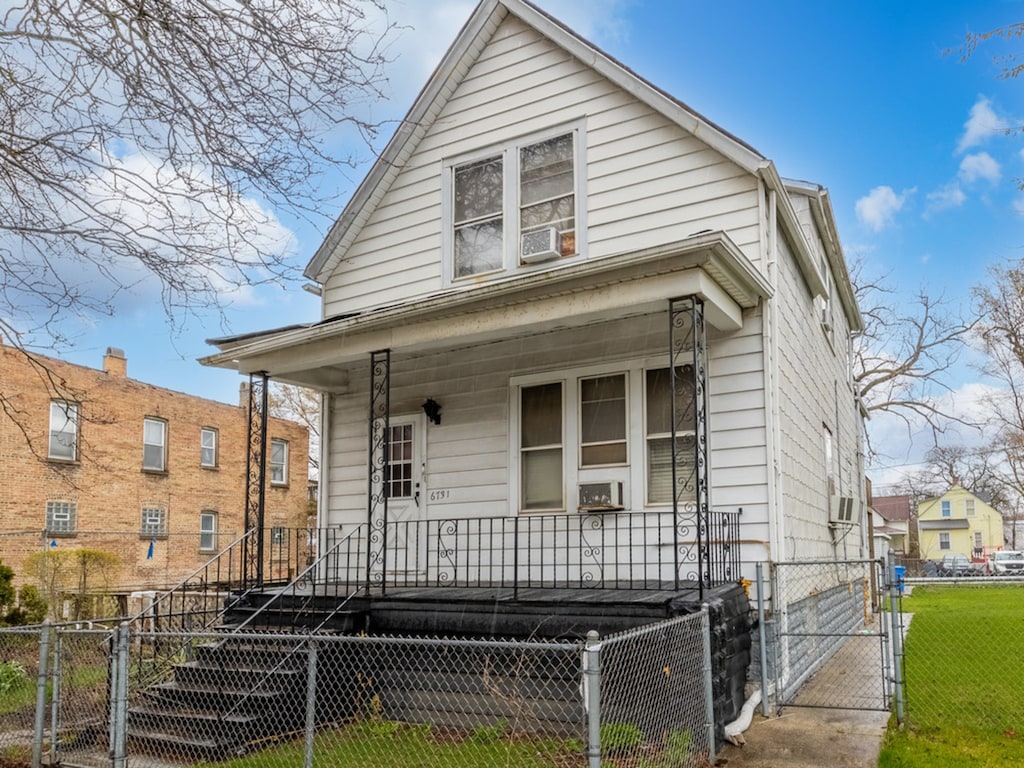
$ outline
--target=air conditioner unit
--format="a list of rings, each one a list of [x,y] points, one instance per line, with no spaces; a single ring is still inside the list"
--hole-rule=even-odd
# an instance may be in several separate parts
[[[831,501],[829,519],[830,524],[854,525],[856,522],[857,513],[854,504],[854,499],[851,497],[833,495]]]
[[[622,482],[616,481],[582,483],[578,485],[579,499],[578,510],[583,511],[610,511],[623,510],[623,489]]]
[[[544,262],[559,258],[561,254],[561,234],[556,228],[546,228],[522,234],[521,241],[520,257],[522,262],[528,264]]]

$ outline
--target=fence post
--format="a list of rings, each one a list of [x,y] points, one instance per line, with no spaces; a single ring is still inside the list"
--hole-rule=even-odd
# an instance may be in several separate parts
[[[312,768],[313,764],[315,726],[316,722],[316,704],[318,647],[315,639],[310,639],[308,646],[308,657],[307,678],[305,732],[304,768]]]
[[[716,751],[714,701],[712,667],[712,656],[709,608],[708,603],[702,603],[701,608],[701,623],[703,651],[703,670],[705,693],[705,712],[709,743],[709,765],[716,765]]]
[[[60,710],[61,690],[63,637],[60,629],[56,628],[54,634],[51,697],[51,735],[50,758],[49,763],[53,765],[61,763],[58,756],[59,746],[58,738]]]
[[[902,726],[904,722],[905,708],[903,666],[903,658],[899,587],[896,577],[894,556],[890,551],[887,563],[887,576],[889,588],[889,596],[891,627],[891,638],[893,653],[893,662],[895,705],[898,724]]]
[[[765,610],[763,580],[763,563],[759,562],[756,565],[756,592],[758,607],[759,660],[760,664],[761,691],[762,697],[761,704],[763,716],[767,718],[771,715],[768,699],[767,637],[765,622]]]
[[[601,675],[600,670],[600,653],[601,645],[598,633],[594,630],[590,630],[587,635],[584,659],[584,676],[585,704],[587,714],[588,736],[587,754],[590,768],[600,768],[601,763],[600,723],[601,725],[600,696]]]
[[[40,645],[36,692],[36,701],[32,753],[32,768],[40,768],[42,760],[42,753],[45,725],[46,697],[46,687],[50,646],[51,625],[48,619],[41,628]]]
[[[113,661],[111,713],[111,738],[110,747],[112,768],[125,768],[127,761],[126,749],[127,741],[128,658],[129,632],[128,622],[123,622],[115,629]]]

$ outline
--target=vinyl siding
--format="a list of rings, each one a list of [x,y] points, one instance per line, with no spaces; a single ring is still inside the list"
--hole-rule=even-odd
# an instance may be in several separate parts
[[[516,19],[506,17],[370,214],[325,287],[325,317],[422,297],[443,290],[441,182],[445,159],[495,146],[553,126],[585,118],[586,188],[581,190],[586,208],[588,257],[595,258],[682,239],[705,229],[726,230],[754,263],[760,262],[756,180],[732,163]]]

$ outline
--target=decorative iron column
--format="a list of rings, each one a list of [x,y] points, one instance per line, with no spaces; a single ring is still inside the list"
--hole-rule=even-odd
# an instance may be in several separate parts
[[[248,437],[246,489],[245,531],[247,535],[243,543],[243,590],[263,585],[266,458],[269,379],[267,373],[262,371],[250,374],[248,397]]]
[[[683,544],[680,540],[691,519],[696,533],[697,565],[696,579],[702,600],[705,587],[711,584],[710,546],[710,493],[709,484],[707,360],[705,318],[703,301],[695,296],[669,300],[670,329],[670,378],[672,394],[672,447],[673,527],[677,539],[675,545],[675,589],[679,588]]]
[[[386,578],[389,461],[390,365],[390,349],[371,353],[370,380],[368,467],[368,516],[367,587],[378,585],[382,596],[386,591]]]

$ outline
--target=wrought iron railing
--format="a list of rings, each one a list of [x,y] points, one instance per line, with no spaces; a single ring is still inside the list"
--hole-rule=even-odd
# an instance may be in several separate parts
[[[690,585],[704,588],[734,581],[740,577],[739,512],[711,511],[702,526],[697,515],[680,515],[674,526],[672,513],[639,512],[445,519],[388,523],[383,565],[369,571],[369,589],[378,592],[400,587],[497,587],[517,593],[522,589],[677,589]],[[358,564],[343,569],[346,582],[358,582]],[[353,535],[366,537],[365,528]],[[353,547],[361,553],[366,547]]]

